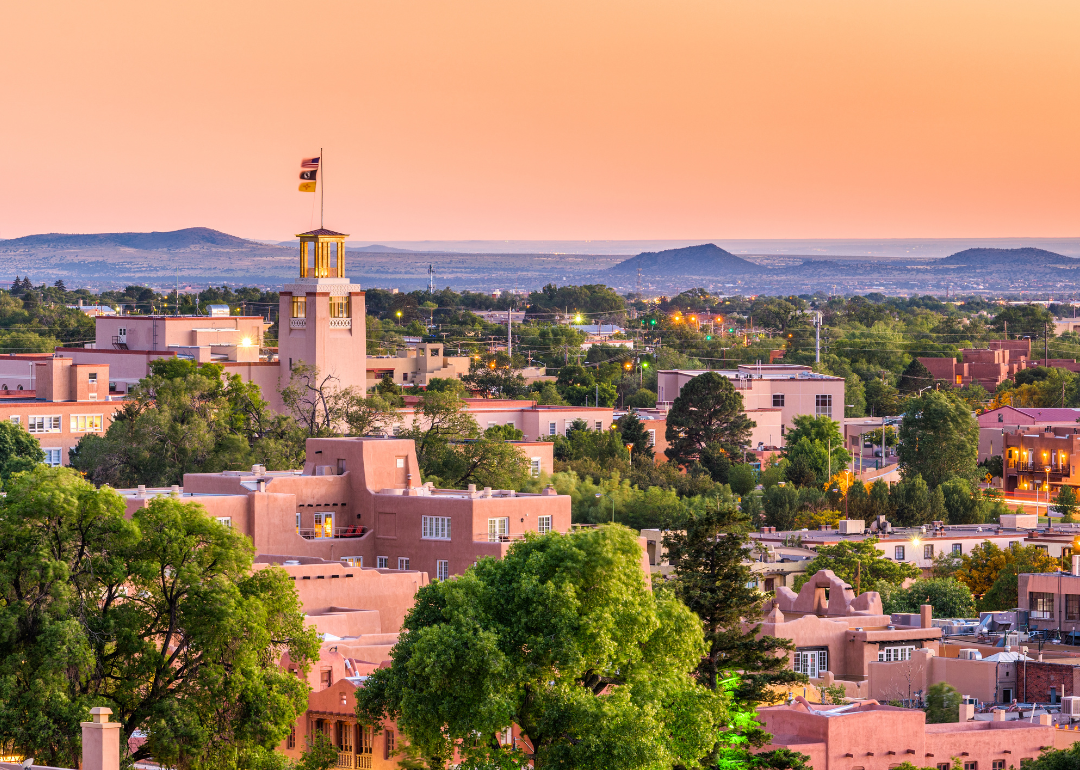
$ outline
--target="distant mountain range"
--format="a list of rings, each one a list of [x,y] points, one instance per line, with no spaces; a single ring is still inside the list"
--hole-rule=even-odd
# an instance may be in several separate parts
[[[162,250],[204,248],[266,248],[267,244],[248,240],[205,227],[194,227],[174,231],[138,233],[66,234],[53,233],[32,235],[6,240],[0,240],[0,250],[31,248],[74,249],[125,248],[144,250]]]
[[[1077,259],[1038,248],[1025,247],[1012,249],[992,248],[970,248],[931,263],[937,265],[952,265],[979,268],[1025,268],[1033,266],[1076,266],[1080,263]]]
[[[714,244],[710,243],[656,252],[646,252],[626,260],[608,269],[608,273],[619,275],[633,275],[640,269],[643,275],[655,276],[662,275],[707,276],[738,275],[755,272],[760,272],[762,268],[749,261],[736,256]]]

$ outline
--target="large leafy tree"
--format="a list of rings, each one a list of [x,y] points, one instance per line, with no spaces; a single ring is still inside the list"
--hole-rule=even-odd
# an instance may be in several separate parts
[[[526,362],[520,355],[508,356],[504,351],[472,359],[470,366],[470,372],[461,379],[468,387],[486,397],[509,399],[525,396],[528,392],[528,384],[520,371]]]
[[[1018,574],[1025,573],[1052,572],[1058,568],[1058,562],[1036,546],[1022,546],[1016,543],[1003,550],[989,540],[972,548],[970,552],[962,556],[960,565],[953,572],[955,578],[967,585],[976,599],[976,606],[979,611],[1007,610],[1017,606]]]
[[[898,455],[902,475],[906,478],[919,473],[930,488],[935,488],[948,479],[957,477],[974,482],[977,477],[978,425],[966,403],[944,392],[929,391],[911,400],[900,425]]]
[[[36,438],[29,433],[23,426],[7,421],[1,421],[0,426],[0,478],[6,479],[16,472],[32,469],[35,465],[44,461],[45,455]]]
[[[483,559],[457,579],[423,586],[403,625],[406,631],[392,651],[392,667],[376,670],[357,693],[358,718],[372,724],[391,717],[422,755],[445,762],[456,748],[465,767],[521,766],[616,770],[620,768],[696,766],[715,747],[728,720],[725,695],[698,685],[692,676],[705,649],[699,620],[669,593],[650,591],[640,567],[641,551],[632,532],[616,524],[566,535],[552,534],[515,543],[503,560]],[[512,747],[501,745],[497,736],[515,723],[528,740]]]
[[[877,538],[871,537],[861,541],[841,541],[835,544],[818,546],[815,558],[809,562],[805,573],[795,579],[796,591],[818,570],[829,569],[859,592],[876,591],[884,584],[900,584],[906,579],[919,577],[919,569],[910,563],[892,561],[876,548]]]
[[[749,442],[750,432],[755,425],[744,413],[742,395],[737,392],[729,379],[713,372],[706,372],[689,381],[675,400],[667,416],[666,438],[669,444],[666,454],[670,460],[684,466],[700,463],[707,465],[710,459],[718,455],[729,459],[740,459]]]
[[[243,382],[239,375],[225,375],[223,367],[213,364],[201,365],[181,359],[161,359],[150,362],[151,373],[134,388],[130,403],[117,413],[105,435],[86,434],[71,453],[71,464],[96,483],[122,487],[138,485],[163,486],[182,483],[184,473],[241,469],[257,462],[271,469],[293,468],[303,463],[305,435],[290,418],[271,413],[256,384]]]
[[[0,739],[43,764],[72,768],[79,757],[79,725],[93,706],[110,706],[127,739],[139,730],[147,740],[132,752],[131,760],[151,758],[177,768],[242,768],[267,755],[306,706],[307,684],[279,667],[283,653],[304,670],[319,651],[314,630],[305,628],[297,597],[287,574],[275,567],[252,572],[252,547],[245,537],[209,518],[199,505],[157,497],[127,520],[123,501],[113,490],[95,488],[70,469],[40,467],[13,480],[0,504]]]
[[[852,455],[845,449],[843,438],[839,431],[839,424],[824,415],[818,416],[801,415],[793,418],[792,428],[785,437],[786,449],[785,453],[792,465],[804,464],[813,470],[816,485],[824,484],[832,474],[847,467]]]
[[[731,503],[704,508],[688,518],[684,529],[664,534],[664,544],[674,575],[673,585],[676,595],[700,618],[703,625],[707,649],[698,666],[699,679],[707,687],[716,689],[725,671],[737,670],[743,673],[736,700],[755,704],[768,700],[768,687],[804,681],[804,677],[787,669],[787,651],[794,649],[789,641],[767,636],[757,638],[764,596],[754,587],[755,581],[745,560],[749,542],[747,517]]]
[[[930,578],[917,580],[908,588],[894,587],[883,593],[883,608],[886,613],[917,613],[922,604],[929,604],[933,606],[934,615],[938,617],[954,618],[971,617],[975,611],[975,603],[970,590],[967,585],[953,578]]]

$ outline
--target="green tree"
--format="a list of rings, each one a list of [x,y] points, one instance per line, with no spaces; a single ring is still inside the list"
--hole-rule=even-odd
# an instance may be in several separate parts
[[[815,558],[809,562],[805,573],[795,579],[796,591],[815,573],[824,569],[830,570],[859,592],[878,591],[883,584],[900,584],[906,579],[919,577],[919,569],[910,563],[892,561],[876,548],[877,538],[871,537],[861,541],[841,541],[835,544],[818,546]]]
[[[1069,748],[1058,750],[1051,749],[1045,751],[1038,757],[1023,763],[1023,770],[1078,770],[1080,766],[1080,743],[1073,743]]]
[[[929,391],[911,400],[900,425],[898,455],[901,473],[905,478],[919,474],[932,489],[954,476],[974,483],[977,476],[977,459],[979,428],[968,405],[944,392]]]
[[[657,402],[657,394],[653,391],[646,388],[639,388],[632,394],[625,399],[624,406],[628,409],[651,409],[655,407]]]
[[[851,460],[851,454],[845,449],[844,440],[839,431],[839,424],[824,415],[818,416],[800,415],[793,418],[791,430],[786,433],[785,440],[787,447],[786,455],[794,462],[794,457],[802,455],[807,457],[816,474],[818,486],[824,484],[832,475],[846,467]]]
[[[892,500],[895,512],[896,523],[905,527],[916,527],[930,524],[933,520],[931,506],[931,493],[921,476],[916,473],[913,477],[903,479],[892,489]]]
[[[424,756],[446,761],[456,749],[465,765],[504,766],[532,761],[534,767],[563,766],[596,770],[679,764],[692,767],[715,747],[728,718],[724,695],[700,686],[691,677],[705,651],[699,620],[667,592],[649,591],[640,568],[641,551],[633,533],[615,524],[565,535],[553,533],[513,544],[504,559],[483,558],[457,579],[423,586],[403,625],[404,632],[392,652],[392,666],[376,670],[357,693],[357,717],[370,724],[390,717]],[[500,745],[497,735],[513,724],[519,725],[530,747]]]
[[[880,417],[896,414],[899,410],[898,392],[890,383],[875,377],[866,382],[864,388],[866,407],[870,412],[872,416]]]
[[[698,666],[699,680],[708,688],[715,690],[724,671],[742,671],[739,689],[734,696],[741,703],[755,705],[769,699],[768,687],[804,681],[801,676],[787,669],[787,652],[795,649],[789,641],[766,636],[758,637],[763,597],[756,589],[744,555],[749,544],[746,518],[732,504],[706,508],[690,517],[683,530],[667,532],[663,541],[673,573],[673,586],[676,594],[703,623],[707,651]]]
[[[929,369],[917,358],[913,358],[901,375],[898,389],[900,393],[906,395],[915,394],[924,389],[933,387],[935,380]]]
[[[1077,510],[1078,504],[1077,497],[1071,486],[1063,485],[1051,508],[1052,511],[1061,515],[1063,523],[1073,523],[1075,520],[1074,516]]]
[[[669,444],[666,454],[670,460],[686,468],[710,454],[721,454],[729,458],[741,458],[749,441],[750,431],[756,425],[744,413],[742,395],[737,392],[729,379],[713,372],[707,372],[689,381],[675,400],[667,416],[666,438]]]
[[[511,399],[523,396],[528,392],[528,385],[520,371],[525,361],[519,356],[508,356],[504,351],[472,360],[469,373],[461,378],[466,386],[488,398],[496,398]]]
[[[1055,571],[1058,566],[1057,561],[1035,546],[1022,546],[1016,543],[1003,550],[992,542],[986,541],[972,548],[970,552],[962,556],[961,563],[954,573],[956,578],[967,585],[977,600],[977,610],[982,611],[1006,610],[1017,606],[1017,576],[1021,573],[1034,573]]]
[[[888,592],[888,600],[883,593],[883,609],[886,614],[897,613],[918,613],[921,605],[928,604],[933,605],[935,617],[950,618],[963,618],[972,617],[975,612],[975,602],[970,590],[965,584],[953,578],[918,579],[906,589],[897,587]]]
[[[45,455],[36,438],[29,433],[23,426],[7,421],[1,421],[0,426],[0,479],[7,480],[14,473],[21,471],[31,470],[35,465],[44,461]]]
[[[764,491],[763,508],[766,524],[782,531],[787,531],[795,528],[799,512],[799,491],[788,483],[782,486],[778,484]]]
[[[243,382],[238,374],[226,375],[223,367],[213,364],[200,365],[181,359],[160,359],[150,362],[151,373],[133,388],[131,402],[114,415],[112,423],[104,435],[86,434],[71,453],[71,464],[95,483],[123,487],[138,485],[163,486],[182,483],[184,473],[250,468],[251,464],[262,464],[273,470],[294,468],[303,463],[305,433],[291,418],[270,413],[257,385]]]
[[[650,462],[654,462],[654,452],[649,439],[649,434],[643,422],[633,412],[629,412],[617,420],[616,424],[623,446],[630,446],[631,460],[642,458]]]
[[[969,481],[963,478],[953,478],[945,481],[937,488],[942,492],[944,506],[950,524],[978,524],[984,521],[983,511],[984,507],[983,502]]]
[[[72,767],[79,757],[79,726],[92,706],[108,705],[123,731],[122,748],[137,730],[147,737],[129,756],[134,761],[150,758],[177,768],[240,767],[251,757],[271,752],[307,705],[307,683],[279,666],[284,653],[303,672],[319,652],[315,630],[306,627],[290,577],[277,567],[252,571],[252,546],[244,536],[208,517],[201,506],[160,496],[126,519],[123,499],[109,488],[96,489],[71,469],[40,467],[13,480],[0,504],[0,682],[0,741],[49,765]]]
[[[933,724],[959,722],[959,711],[961,696],[959,692],[945,681],[930,686],[927,692],[927,702],[926,723]]]
[[[545,380],[539,390],[535,391],[535,399],[538,405],[560,405],[564,406],[569,405],[560,393],[557,386],[553,383]]]
[[[749,494],[755,487],[757,483],[757,474],[751,465],[744,463],[739,463],[732,466],[728,475],[728,482],[733,492],[740,496]]]

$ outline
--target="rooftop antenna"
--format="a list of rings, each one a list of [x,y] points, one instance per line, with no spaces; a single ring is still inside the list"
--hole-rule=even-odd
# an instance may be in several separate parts
[[[429,294],[434,295],[434,276],[433,265],[429,263],[429,268],[428,272],[429,276]]]
[[[641,269],[639,266],[637,269],[636,289],[636,293],[641,296]]]

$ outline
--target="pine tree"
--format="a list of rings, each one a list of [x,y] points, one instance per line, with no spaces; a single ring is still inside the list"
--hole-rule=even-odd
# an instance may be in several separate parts
[[[20,277],[16,275],[10,290],[10,294],[17,297],[21,289],[21,281]]]
[[[703,622],[707,651],[698,668],[699,679],[707,688],[716,689],[725,672],[737,670],[743,672],[735,698],[742,703],[767,702],[769,686],[805,681],[804,677],[789,669],[786,652],[794,649],[789,641],[767,636],[756,639],[760,624],[763,595],[751,586],[755,580],[744,560],[748,543],[746,515],[730,504],[722,504],[713,509],[706,510],[691,518],[683,531],[670,532],[664,536],[664,546],[673,569],[673,586],[677,595]]]
[[[935,380],[929,369],[916,358],[914,358],[901,374],[898,385],[898,389],[901,394],[916,394],[921,390],[934,385]]]

